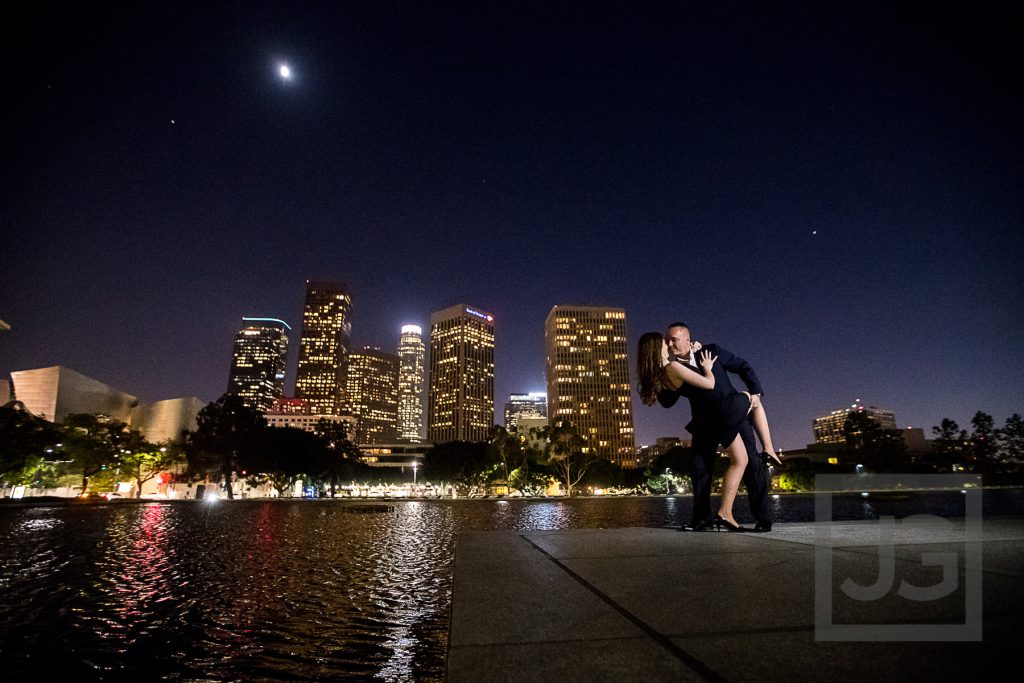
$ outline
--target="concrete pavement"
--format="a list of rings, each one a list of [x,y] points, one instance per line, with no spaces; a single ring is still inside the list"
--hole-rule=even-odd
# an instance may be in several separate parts
[[[950,680],[982,675],[1000,662],[1014,661],[1024,618],[1024,519],[996,518],[974,527],[962,520],[894,521],[892,541],[881,542],[877,522],[777,525],[770,534],[693,533],[647,528],[465,533],[457,541],[447,676],[450,681],[621,681],[869,679],[890,680]]]

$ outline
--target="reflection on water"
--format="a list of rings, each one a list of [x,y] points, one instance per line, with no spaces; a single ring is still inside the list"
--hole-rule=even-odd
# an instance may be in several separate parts
[[[394,502],[394,512],[352,515],[352,503],[339,501],[236,501],[212,506],[194,502],[0,509],[0,652],[5,678],[52,677],[92,680],[367,680],[439,680],[443,677],[456,538],[461,531],[495,529],[536,530],[566,528],[657,527],[689,521],[693,505],[690,497],[520,501],[512,500]],[[964,514],[960,493],[937,493],[892,500],[863,499],[858,494],[833,496],[834,519],[872,519],[885,515],[903,516],[923,512],[951,516]],[[769,503],[777,522],[810,521],[814,515],[814,496],[774,496]],[[1024,492],[985,491],[985,514],[1024,514]],[[735,509],[740,520],[749,522],[742,499]]]

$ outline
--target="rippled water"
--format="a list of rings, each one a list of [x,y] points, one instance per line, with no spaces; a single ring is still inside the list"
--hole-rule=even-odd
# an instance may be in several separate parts
[[[443,679],[456,535],[466,530],[655,527],[690,520],[690,498],[653,498],[397,502],[391,512],[353,514],[353,503],[338,501],[239,501],[210,504],[192,502],[20,508],[0,508],[0,665],[5,679],[48,678],[98,680],[438,680]],[[923,512],[955,517],[964,514],[961,494],[929,492],[905,501],[880,502],[855,496],[835,496],[835,519],[858,519]],[[772,500],[778,521],[809,521],[814,515],[814,496],[782,496]],[[985,514],[1024,514],[1024,491],[985,491]],[[736,512],[742,521],[745,504],[740,500]]]

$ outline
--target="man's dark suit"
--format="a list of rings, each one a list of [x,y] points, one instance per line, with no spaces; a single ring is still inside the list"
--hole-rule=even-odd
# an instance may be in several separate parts
[[[720,421],[721,409],[731,395],[737,393],[729,379],[728,372],[736,373],[744,383],[751,394],[762,394],[761,385],[752,367],[743,359],[714,344],[710,344],[702,348],[701,353],[706,350],[718,358],[712,369],[716,385],[711,389],[700,389],[686,382],[677,390],[666,389],[659,392],[658,402],[668,409],[675,404],[679,396],[685,396],[690,402],[692,418],[685,428],[693,435],[693,523],[697,524],[712,519],[710,504],[714,459],[717,455],[718,443],[725,426]],[[751,512],[757,521],[770,525],[771,520],[767,502],[768,486],[767,470],[761,461],[756,446],[750,420],[742,419],[739,425],[739,435],[746,448],[748,463],[742,480],[747,489]],[[688,364],[688,357],[677,357],[678,361]],[[703,370],[698,368],[697,372],[703,374]]]

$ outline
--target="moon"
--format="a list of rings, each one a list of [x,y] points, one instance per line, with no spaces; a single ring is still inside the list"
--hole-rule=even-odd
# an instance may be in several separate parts
[[[290,80],[292,76],[291,70],[289,66],[285,64],[281,64],[279,68],[279,73],[282,78],[286,80]]]

